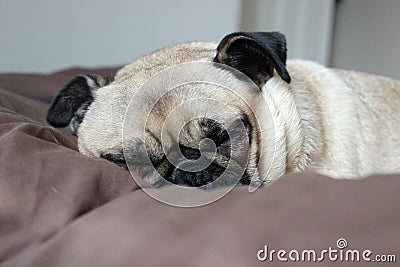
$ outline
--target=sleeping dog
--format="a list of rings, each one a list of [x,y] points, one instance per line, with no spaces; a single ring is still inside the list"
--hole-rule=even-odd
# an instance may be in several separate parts
[[[146,181],[152,184],[160,184],[161,180],[188,186],[201,186],[217,180],[232,161],[242,168],[237,181],[248,185],[253,179],[264,182],[272,181],[287,173],[306,171],[316,172],[335,178],[359,178],[376,173],[390,173],[400,171],[400,82],[389,78],[357,72],[326,68],[313,62],[300,60],[287,60],[286,40],[283,34],[276,32],[237,32],[225,36],[220,43],[194,42],[184,43],[164,48],[142,57],[119,70],[115,77],[110,79],[95,75],[79,75],[67,84],[55,98],[48,111],[47,120],[54,127],[69,127],[77,136],[79,151],[84,154],[107,159],[121,165],[142,170],[141,159],[148,158],[153,168],[141,173]],[[163,95],[162,101],[154,101],[154,97],[161,88],[150,86],[133,107],[128,107],[131,100],[138,90],[161,72],[188,62],[209,62],[198,75],[205,79],[216,79],[226,82],[227,86],[240,88],[242,97],[238,97],[229,90],[217,90],[212,83],[184,83],[179,90],[169,91]],[[125,120],[131,112],[135,113],[133,121],[144,121],[143,128],[132,127],[129,132],[141,131],[133,140],[123,140]],[[179,80],[188,81],[192,75],[190,71],[181,71],[167,77],[165,84]],[[225,103],[219,106],[207,101],[194,105],[180,106],[192,99],[210,99]],[[200,157],[207,162],[201,169],[193,167]],[[208,149],[201,150],[204,140],[212,141]],[[173,159],[171,146],[178,147],[178,156]],[[179,106],[181,112],[175,112],[172,120],[167,117]],[[244,129],[244,134],[234,134],[237,128]],[[140,111],[152,108],[150,115]],[[252,104],[244,103],[243,98],[250,99]],[[230,171],[230,175],[235,177],[235,171]],[[189,114],[195,114],[194,118],[188,118]]]

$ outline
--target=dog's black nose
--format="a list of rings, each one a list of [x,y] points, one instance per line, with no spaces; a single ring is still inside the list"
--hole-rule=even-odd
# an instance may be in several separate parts
[[[183,145],[179,145],[180,150],[182,154],[186,159],[195,160],[199,159],[201,157],[201,153],[199,149],[187,147]]]

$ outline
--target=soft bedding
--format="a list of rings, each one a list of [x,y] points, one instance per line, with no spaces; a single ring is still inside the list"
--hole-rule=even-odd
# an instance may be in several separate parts
[[[203,207],[193,208],[175,208],[159,202],[146,195],[136,184],[128,172],[118,166],[103,159],[84,156],[77,151],[76,140],[66,129],[60,130],[50,127],[45,121],[45,114],[51,100],[64,83],[79,73],[96,73],[110,77],[116,72],[116,68],[104,69],[71,69],[47,75],[31,74],[0,74],[0,266],[244,266],[267,265],[271,266],[288,265],[273,254],[273,259],[265,257],[265,250],[285,250],[287,262],[295,262],[289,258],[289,251],[315,250],[318,254],[324,249],[371,251],[371,262],[359,261],[332,260],[326,255],[318,262],[314,263],[307,260],[296,262],[295,266],[377,266],[376,255],[396,255],[396,262],[379,263],[379,266],[399,266],[400,252],[400,174],[372,176],[359,181],[345,180],[336,180],[310,173],[304,173],[285,176],[270,186],[261,188],[254,193],[249,193],[247,187],[237,187],[221,200]],[[339,249],[337,241],[347,241],[347,246]],[[152,189],[164,190],[167,195],[170,188]]]

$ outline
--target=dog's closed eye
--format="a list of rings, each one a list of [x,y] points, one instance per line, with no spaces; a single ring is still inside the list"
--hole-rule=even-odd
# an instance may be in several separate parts
[[[100,155],[100,157],[116,164],[119,166],[124,168],[127,169],[127,164],[123,153],[114,154],[108,153],[104,153]]]

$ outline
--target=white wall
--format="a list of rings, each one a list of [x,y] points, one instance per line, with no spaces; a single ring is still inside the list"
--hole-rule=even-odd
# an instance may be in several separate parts
[[[123,64],[131,61],[141,55],[166,45],[189,40],[203,40],[218,41],[226,34],[238,29],[240,16],[240,0],[205,0],[197,1],[175,0],[54,0],[0,0],[0,72],[22,71],[27,72],[46,72],[75,65],[94,67]]]
[[[8,0],[0,0],[0,72],[47,72],[78,65],[90,67],[109,66],[124,64],[139,56],[169,44],[191,40],[203,40],[218,41],[226,34],[239,29],[250,30],[278,30],[284,32],[287,37],[289,58],[302,58],[315,60],[323,64],[341,68],[353,69],[387,75],[400,79],[399,55],[400,39],[399,29],[400,23],[400,0],[342,0],[338,2],[336,16],[332,40],[332,23],[336,0],[201,0],[197,1],[183,0]]]
[[[343,0],[338,3],[332,55],[332,67],[351,69],[386,75],[400,79],[400,1],[396,0]]]
[[[313,60],[328,66],[330,60],[332,29],[334,16],[335,0],[243,0],[243,8],[241,29],[246,30],[256,30],[265,31],[276,30],[280,31],[286,35],[288,46],[288,58],[299,58]]]

